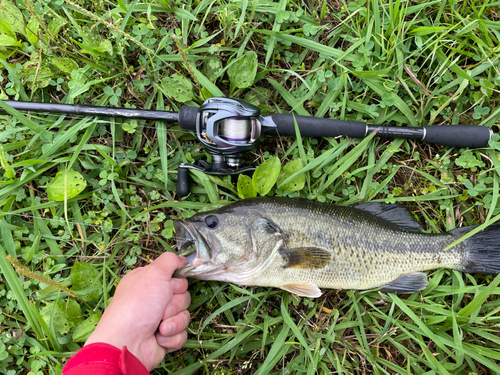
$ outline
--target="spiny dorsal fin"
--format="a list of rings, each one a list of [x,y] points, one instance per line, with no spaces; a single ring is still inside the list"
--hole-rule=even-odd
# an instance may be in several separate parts
[[[303,284],[290,284],[284,285],[280,287],[282,289],[298,296],[316,298],[320,297],[322,294],[321,290],[313,283],[305,283]]]
[[[426,288],[428,283],[428,279],[426,274],[422,272],[413,272],[399,277],[393,281],[385,285],[381,290],[383,292],[389,292],[410,293],[422,290]]]
[[[420,224],[415,219],[410,211],[405,206],[398,204],[387,204],[380,202],[368,202],[355,206],[355,208],[370,213],[378,218],[383,219],[397,226],[402,229],[419,232],[423,230]]]
[[[325,250],[319,248],[313,247],[305,247],[301,248],[285,249],[280,249],[280,253],[287,262],[284,266],[284,268],[318,269],[326,266],[332,257],[331,253]]]

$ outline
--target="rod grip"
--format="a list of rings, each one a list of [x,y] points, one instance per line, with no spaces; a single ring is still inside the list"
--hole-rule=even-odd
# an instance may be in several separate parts
[[[196,130],[196,121],[199,108],[200,107],[189,106],[185,106],[185,105],[180,108],[179,113],[179,119],[178,121],[179,125],[182,129],[189,130]]]
[[[271,114],[272,121],[276,124],[277,128],[268,132],[271,134],[276,134],[292,136],[296,135],[294,123],[294,116],[297,123],[301,136],[308,137],[331,137],[344,136],[354,138],[360,138],[365,136],[367,131],[366,123],[362,122],[347,121],[298,115],[293,116],[292,114]]]
[[[479,148],[488,146],[488,142],[491,138],[492,132],[490,128],[484,126],[468,125],[432,125],[428,126],[424,126],[425,132],[424,138],[422,138],[422,141],[446,146],[463,148],[467,147],[472,148]]]

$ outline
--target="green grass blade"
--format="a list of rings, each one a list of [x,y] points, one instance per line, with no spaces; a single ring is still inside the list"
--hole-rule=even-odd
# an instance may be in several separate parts
[[[468,317],[476,311],[481,308],[481,307],[489,296],[490,296],[493,291],[500,283],[500,274],[499,274],[477,295],[475,297],[471,302],[460,310],[457,314],[458,317],[464,318]]]
[[[279,354],[283,352],[285,342],[288,336],[291,327],[287,325],[283,325],[270,350],[267,355],[266,359],[262,365],[255,374],[258,375],[269,374],[274,365],[280,358]]]
[[[288,307],[290,303],[292,297],[289,293],[282,298],[281,309],[281,313],[283,317],[284,324],[290,328],[294,335],[299,341],[305,350],[311,362],[311,366],[314,363],[313,356],[308,344],[301,331],[297,326],[290,316],[288,312]],[[318,369],[314,368],[314,372]]]
[[[39,340],[44,340],[45,338],[36,314],[31,304],[27,298],[23,287],[18,276],[11,265],[6,258],[7,254],[2,246],[0,246],[0,269],[4,279],[7,284],[14,295],[16,300],[33,331]]]
[[[41,133],[40,132],[45,129],[26,117],[20,112],[8,105],[3,102],[5,101],[0,100],[0,106],[4,111],[13,116],[26,127],[37,133]]]

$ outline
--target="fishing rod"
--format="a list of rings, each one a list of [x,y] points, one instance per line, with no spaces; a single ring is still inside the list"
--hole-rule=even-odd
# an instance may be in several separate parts
[[[211,164],[201,160],[201,166],[192,164],[181,163],[178,168],[177,193],[182,197],[189,195],[188,174],[189,169],[195,169],[211,175],[234,175],[255,170],[256,167],[244,165],[243,160],[245,153],[256,148],[261,134],[296,136],[295,123],[301,135],[305,137],[341,137],[362,138],[376,131],[376,136],[382,138],[395,138],[414,139],[429,143],[453,147],[466,147],[473,148],[486,147],[493,133],[491,129],[483,126],[467,125],[432,125],[421,127],[401,127],[382,125],[370,125],[364,122],[338,120],[280,113],[261,115],[258,107],[241,100],[221,97],[207,99],[200,107],[183,105],[178,112],[79,105],[57,104],[15,101],[3,101],[16,110],[25,111],[119,118],[153,120],[169,122],[177,122],[182,129],[195,131],[198,138],[212,158]]]

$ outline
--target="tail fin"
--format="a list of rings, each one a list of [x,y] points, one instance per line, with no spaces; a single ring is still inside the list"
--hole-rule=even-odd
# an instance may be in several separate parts
[[[460,271],[469,273],[500,274],[500,223],[499,223],[488,226],[485,230],[477,233],[463,242],[467,253],[461,268]],[[472,227],[460,228],[449,232],[456,235],[463,235],[478,226],[470,226]]]

